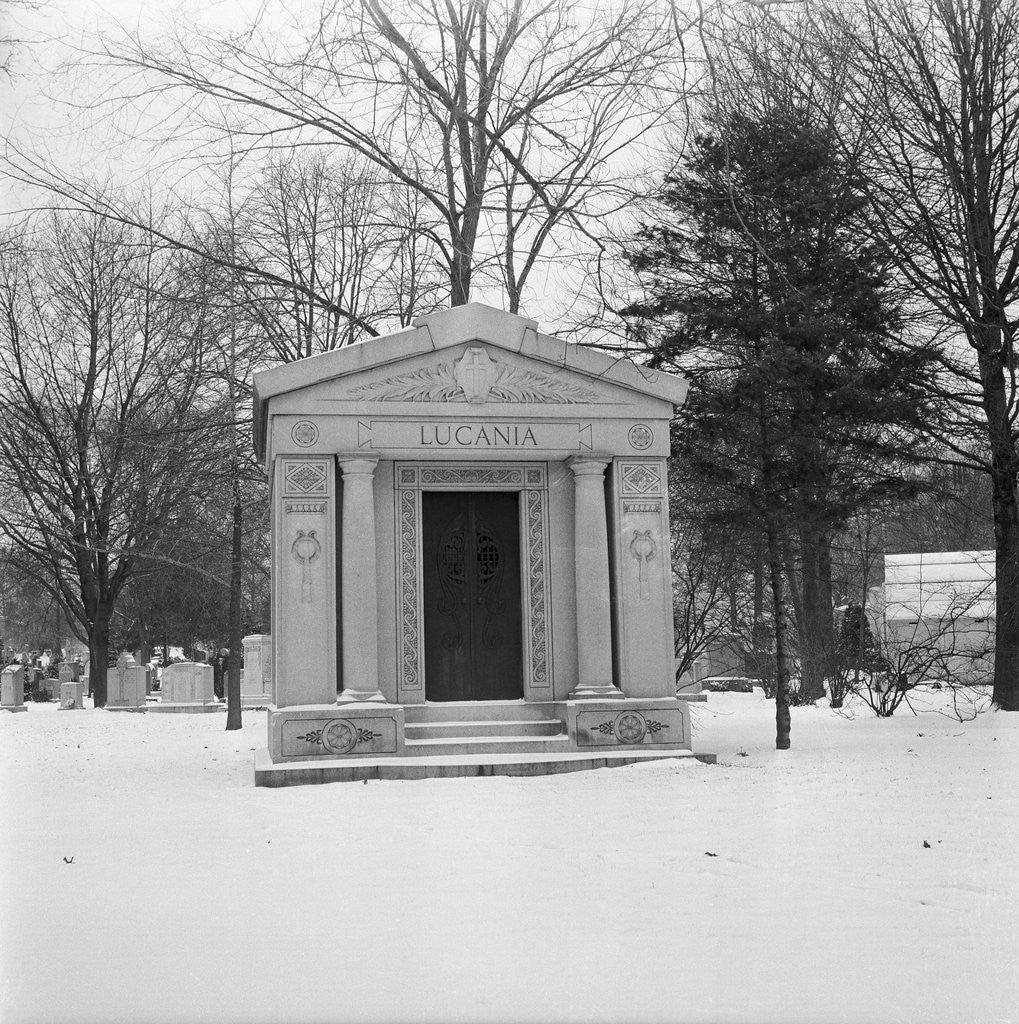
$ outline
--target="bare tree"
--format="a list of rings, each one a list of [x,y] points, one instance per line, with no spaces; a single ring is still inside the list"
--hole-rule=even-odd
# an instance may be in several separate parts
[[[957,461],[981,467],[991,479],[997,576],[994,702],[1003,709],[1019,710],[1019,523],[1016,340],[1019,293],[1019,88],[1019,2],[1013,0],[861,0],[850,8],[818,8],[815,15],[821,40],[832,39],[834,26],[849,74],[844,96],[844,117],[865,141],[862,170],[883,240],[895,265],[943,338],[945,364],[956,373],[939,395],[956,413],[955,435],[942,437]],[[984,435],[979,455],[972,444],[974,427]]]
[[[0,76],[11,74],[14,61],[18,50],[26,41],[23,32],[17,24],[17,15],[35,11],[45,4],[45,0],[0,0]]]
[[[234,221],[230,262],[254,268],[254,273],[233,273],[236,311],[265,338],[271,355],[286,362],[349,344],[366,337],[365,324],[378,327],[395,319],[402,326],[434,305],[436,270],[433,247],[404,187],[381,181],[365,166],[349,159],[330,164],[321,153],[306,159],[298,150],[273,155],[264,171],[248,189],[231,186],[227,217]],[[356,320],[338,314],[341,308],[356,313]],[[311,297],[325,297],[327,305]]]
[[[178,254],[161,251],[145,237],[95,218],[51,217],[35,231],[5,236],[0,257],[0,471],[4,492],[0,507],[0,528],[9,537],[25,571],[54,596],[90,647],[90,683],[98,706],[104,706],[111,619],[118,596],[136,568],[138,553],[153,548],[160,534],[188,505],[186,498],[203,466],[201,391],[205,377],[202,361],[206,306],[200,293],[202,276]]]
[[[988,625],[989,583],[982,589],[947,581],[933,586],[917,587],[915,595],[903,601],[879,600],[869,615],[878,625],[877,657],[867,671],[855,674],[852,687],[879,717],[891,717],[918,683],[951,688],[957,715],[960,702],[957,693],[989,682],[992,674],[993,634]],[[971,712],[979,704],[980,689],[964,703]]]
[[[751,619],[752,589],[735,551],[739,538],[736,530],[702,530],[689,518],[672,524],[673,589],[676,629],[676,669],[678,675],[692,671],[695,661],[715,644],[738,642],[747,631],[745,627]]]
[[[283,39],[277,30],[257,24],[239,33],[212,37],[179,33],[176,44],[154,45],[138,36],[105,40],[100,59],[141,77],[129,90],[179,96],[189,131],[211,129],[213,138],[242,137],[253,151],[272,152],[293,144],[336,149],[373,167],[378,180],[398,184],[413,193],[425,209],[452,305],[468,302],[475,278],[492,283],[511,280],[514,305],[537,257],[554,233],[597,247],[597,220],[618,204],[618,194],[635,177],[633,159],[617,161],[615,155],[671,116],[682,89],[681,49],[671,31],[671,13],[649,0],[624,0],[613,11],[581,7],[564,0],[536,5],[520,0],[474,0],[458,5],[409,0],[387,5],[375,0],[323,0],[313,23],[296,39]],[[15,174],[93,205],[88,190],[21,155]],[[508,212],[513,224],[511,243],[501,225]]]

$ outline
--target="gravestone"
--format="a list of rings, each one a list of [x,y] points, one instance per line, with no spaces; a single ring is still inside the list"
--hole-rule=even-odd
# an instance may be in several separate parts
[[[58,678],[60,683],[75,682],[79,681],[81,673],[81,667],[80,663],[66,661],[61,663],[58,669]]]
[[[13,712],[26,711],[24,703],[25,671],[23,667],[19,665],[11,664],[4,669],[0,678],[0,710]]]
[[[226,706],[217,700],[214,693],[214,670],[212,665],[206,663],[184,662],[165,666],[162,673],[161,701],[150,708],[154,711],[196,713],[224,710]]]
[[[145,668],[138,665],[132,655],[125,652],[119,656],[115,669],[108,670],[107,677],[108,698],[106,706],[108,710],[145,710]]]
[[[272,701],[271,670],[271,635],[263,634],[254,634],[243,638],[244,665],[241,680],[242,707],[268,706]]]
[[[59,695],[61,710],[78,709],[84,709],[85,683],[80,681],[66,681],[60,683],[60,690]]]

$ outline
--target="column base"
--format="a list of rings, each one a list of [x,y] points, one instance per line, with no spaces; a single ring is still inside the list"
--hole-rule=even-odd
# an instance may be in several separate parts
[[[380,703],[384,704],[388,703],[385,698],[379,690],[373,691],[360,691],[346,688],[341,691],[337,698],[337,704],[340,705],[354,703]]]
[[[587,685],[580,685],[569,694],[568,700],[621,700],[625,698],[623,692],[611,684],[591,684]]]

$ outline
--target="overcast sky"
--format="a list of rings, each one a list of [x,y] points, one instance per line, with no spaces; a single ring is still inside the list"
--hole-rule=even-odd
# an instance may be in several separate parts
[[[297,16],[303,8],[316,5],[316,0],[38,0],[38,10],[11,15],[7,0],[0,0],[0,35],[22,40],[14,55],[9,76],[0,76],[0,145],[9,140],[8,158],[22,166],[33,161],[70,179],[102,183],[132,200],[151,191],[158,203],[169,197],[174,210],[186,208],[190,197],[205,198],[216,172],[207,166],[196,174],[189,134],[172,115],[183,94],[178,93],[129,107],[119,100],[125,93],[123,78],[99,61],[85,61],[86,54],[97,48],[99,36],[138,32],[153,43],[185,23],[214,32],[241,30],[259,20],[277,40],[308,21]],[[31,191],[0,176],[0,217],[53,204],[53,193]],[[548,265],[535,270],[527,311],[544,319],[544,296],[572,295],[574,285],[552,287],[544,280]],[[561,274],[573,273],[570,259],[560,269]],[[484,298],[479,280],[473,297]],[[491,300],[502,302],[501,292]]]
[[[261,14],[268,17],[284,6],[277,0],[184,0],[171,4],[164,0],[41,0],[37,11],[4,12],[4,0],[0,0],[0,35],[21,40],[14,55],[9,76],[0,79],[0,138],[11,140],[19,149],[35,152],[73,172],[122,181],[129,186],[160,161],[157,154],[122,136],[135,134],[123,116],[111,121],[110,108],[99,101],[107,90],[109,74],[79,67],[69,72],[67,65],[95,46],[98,33],[138,32],[155,39],[184,19],[217,30],[243,26]],[[24,204],[24,195],[10,185],[0,197],[0,209],[10,210]]]

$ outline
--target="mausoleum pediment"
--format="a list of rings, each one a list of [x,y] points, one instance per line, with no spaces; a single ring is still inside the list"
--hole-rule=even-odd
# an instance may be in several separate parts
[[[552,418],[574,415],[669,418],[686,397],[686,383],[669,374],[660,374],[625,360],[538,333],[536,322],[476,303],[418,318],[414,328],[268,370],[255,376],[255,447],[263,451],[269,403],[276,414],[361,415],[372,411],[405,412],[429,416],[447,413],[492,415],[501,419],[536,414]]]
[[[505,403],[578,404],[597,401],[605,396],[584,377],[566,372],[548,372],[545,365],[533,360],[514,363],[490,354],[489,347],[471,343],[460,353],[450,352],[448,358],[428,358],[422,367],[393,375],[365,374],[362,382],[355,377],[348,382],[347,395],[351,400],[425,402],[464,402],[468,404]]]

